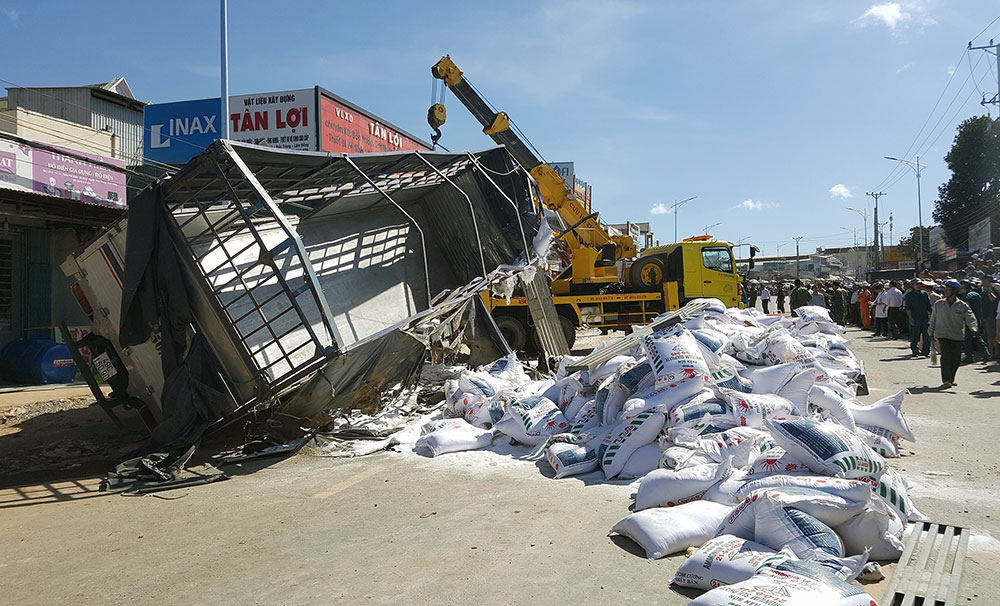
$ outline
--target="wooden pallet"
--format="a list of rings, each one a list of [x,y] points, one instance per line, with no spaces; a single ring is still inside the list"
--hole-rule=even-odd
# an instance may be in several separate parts
[[[918,522],[913,524],[905,544],[903,553],[888,583],[880,605],[885,606],[956,606],[963,564],[966,554],[970,533],[969,529],[930,522]]]

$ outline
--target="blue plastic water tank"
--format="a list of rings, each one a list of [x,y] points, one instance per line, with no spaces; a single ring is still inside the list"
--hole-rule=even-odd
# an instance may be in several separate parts
[[[15,382],[25,384],[69,383],[74,380],[77,369],[67,346],[49,339],[22,339],[10,342],[0,350],[0,371],[8,379]]]

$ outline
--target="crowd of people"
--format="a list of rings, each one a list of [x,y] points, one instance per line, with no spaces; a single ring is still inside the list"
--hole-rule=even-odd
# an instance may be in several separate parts
[[[757,308],[758,299],[764,313],[785,313],[786,305],[789,313],[806,304],[827,307],[834,321],[843,326],[852,325],[873,332],[873,336],[908,341],[912,357],[931,357],[940,354],[942,387],[956,386],[955,377],[960,364],[1000,360],[998,337],[1000,330],[1000,274],[987,275],[972,265],[955,273],[958,277],[933,279],[929,276],[902,281],[860,282],[845,280],[825,280],[782,282],[745,281],[743,288],[744,306]]]

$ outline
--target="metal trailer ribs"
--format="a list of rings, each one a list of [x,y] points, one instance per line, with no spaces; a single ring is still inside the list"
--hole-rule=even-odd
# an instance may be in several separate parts
[[[374,410],[381,390],[413,379],[427,351],[461,341],[463,321],[476,294],[517,271],[510,266],[532,256],[529,246],[540,224],[532,206],[528,178],[503,147],[463,153],[409,152],[353,155],[287,151],[219,140],[171,177],[152,186],[144,195],[158,195],[166,213],[170,243],[177,251],[190,296],[196,331],[207,340],[232,399],[222,419],[233,419],[254,408],[275,406],[308,420],[337,405]],[[88,284],[83,251],[63,271],[75,275],[94,307],[119,314],[118,305],[106,305],[104,300],[122,295],[101,283]],[[559,330],[557,316],[535,318],[548,334]],[[148,355],[152,348],[132,347],[122,357]],[[100,322],[102,332],[115,332],[117,317]],[[162,385],[163,377],[142,377],[144,384]],[[131,395],[148,400],[158,388]],[[125,231],[127,218],[114,227]],[[115,344],[117,334],[105,334]]]

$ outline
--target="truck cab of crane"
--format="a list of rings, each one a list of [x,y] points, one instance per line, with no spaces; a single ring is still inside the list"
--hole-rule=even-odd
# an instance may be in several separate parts
[[[677,282],[678,304],[682,305],[691,299],[702,298],[717,298],[728,306],[738,307],[740,302],[739,286],[741,278],[737,271],[731,246],[728,242],[717,240],[708,234],[684,239],[680,242],[645,249],[632,265],[628,274],[632,289],[649,291],[661,289],[664,283]]]

